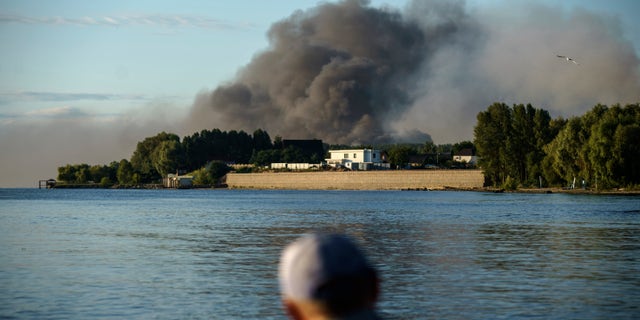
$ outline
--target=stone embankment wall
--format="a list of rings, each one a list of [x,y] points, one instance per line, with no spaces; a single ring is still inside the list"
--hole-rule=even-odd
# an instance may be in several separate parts
[[[397,171],[360,171],[338,172],[287,172],[265,173],[228,173],[226,181],[229,188],[268,189],[312,189],[321,190],[325,189],[348,190],[391,190],[414,189],[444,189],[448,188],[461,189],[478,189],[483,187],[484,177],[481,170],[401,170]]]

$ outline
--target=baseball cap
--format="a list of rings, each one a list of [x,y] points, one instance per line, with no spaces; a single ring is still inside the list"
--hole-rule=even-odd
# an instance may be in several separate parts
[[[320,300],[329,301],[333,299],[343,299],[354,294],[359,294],[363,285],[375,278],[375,271],[368,261],[363,253],[352,239],[342,234],[334,234],[314,233],[303,236],[289,245],[283,250],[279,267],[279,276],[282,295],[291,299],[309,300]]]

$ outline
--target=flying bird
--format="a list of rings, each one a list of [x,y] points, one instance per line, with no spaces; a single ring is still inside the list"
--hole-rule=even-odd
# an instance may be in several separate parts
[[[577,65],[579,65],[579,63],[577,61],[570,57],[562,55],[555,55],[559,58],[565,59],[566,61],[571,62]]]

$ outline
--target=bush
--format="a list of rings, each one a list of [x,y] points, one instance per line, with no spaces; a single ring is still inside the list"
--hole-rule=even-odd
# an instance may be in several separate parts
[[[506,180],[504,181],[502,185],[502,189],[507,190],[516,190],[518,186],[518,183],[516,179],[511,178],[511,176],[507,176]]]
[[[109,187],[113,184],[111,180],[107,177],[103,177],[100,182],[101,187]]]

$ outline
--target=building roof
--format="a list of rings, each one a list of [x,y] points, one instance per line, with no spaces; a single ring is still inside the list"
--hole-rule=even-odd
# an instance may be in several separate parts
[[[320,159],[324,158],[324,148],[322,140],[316,139],[305,140],[291,139],[283,139],[282,142],[283,148],[294,147],[300,149],[305,156],[309,157],[313,157],[314,155]]]
[[[462,149],[456,154],[454,155],[458,156],[473,156],[473,150],[470,148],[464,148],[466,149]]]

